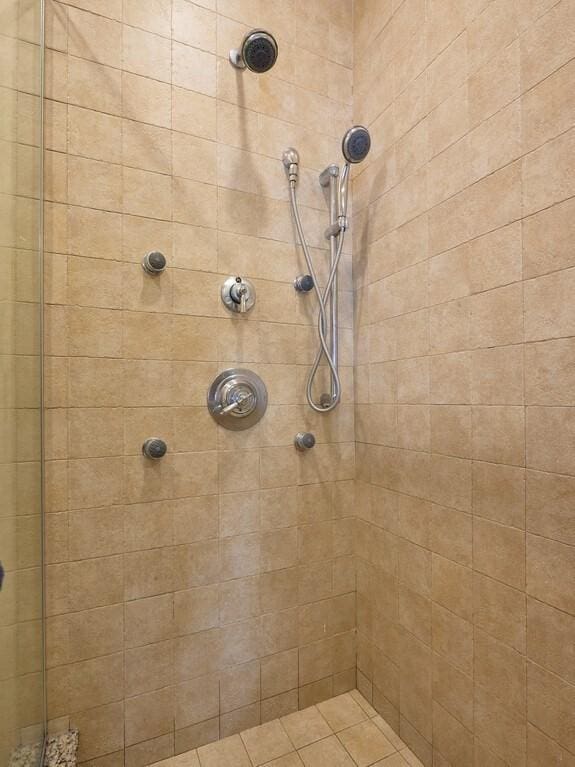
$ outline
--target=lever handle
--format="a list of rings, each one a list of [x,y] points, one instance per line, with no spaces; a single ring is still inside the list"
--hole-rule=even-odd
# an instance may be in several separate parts
[[[235,278],[235,283],[231,289],[231,294],[232,300],[239,304],[239,313],[246,313],[247,309],[247,297],[249,293],[249,287],[240,276]]]
[[[254,306],[256,298],[255,290],[254,286],[249,279],[243,278],[240,276],[235,276],[227,279],[223,285],[221,291],[221,297],[223,302],[228,309],[234,312],[245,314]]]
[[[247,286],[242,283],[238,289],[240,296],[240,313],[246,313],[247,310],[246,301],[248,290]]]
[[[222,407],[217,411],[218,415],[224,415],[228,413],[233,411],[242,405],[245,401],[254,397],[254,393],[248,393],[241,395],[233,402],[225,407]]]

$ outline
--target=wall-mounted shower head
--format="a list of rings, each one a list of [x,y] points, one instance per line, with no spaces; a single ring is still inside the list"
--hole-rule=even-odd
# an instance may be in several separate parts
[[[358,163],[363,161],[367,156],[371,147],[371,139],[368,129],[360,125],[356,125],[349,129],[344,136],[342,143],[342,151],[345,158],[348,163]]]
[[[278,55],[278,45],[273,35],[264,30],[257,29],[251,31],[245,36],[239,49],[232,49],[229,55],[230,61],[235,68],[242,69],[246,68],[257,73],[262,73],[266,72],[272,68],[276,62]]]

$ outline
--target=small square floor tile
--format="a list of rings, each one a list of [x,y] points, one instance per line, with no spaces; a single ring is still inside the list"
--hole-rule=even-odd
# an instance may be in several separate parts
[[[396,749],[399,750],[403,749],[407,747],[405,743],[393,729],[382,717],[378,715],[372,719],[373,723],[378,727]]]
[[[284,755],[294,751],[294,748],[283,727],[279,719],[274,721],[258,726],[243,732],[241,736],[247,751],[253,763],[257,767]]]
[[[338,737],[359,767],[368,767],[378,760],[393,754],[396,750],[377,726],[370,721],[366,721],[351,727],[338,733]]]
[[[309,744],[327,737],[333,734],[331,729],[315,705],[306,709],[293,713],[282,718],[281,721],[289,737],[297,750]]]
[[[367,715],[349,693],[346,693],[318,704],[318,708],[320,712],[335,733],[336,732],[368,719]]]
[[[371,706],[356,689],[303,710],[294,712],[264,724],[157,763],[151,767],[424,767],[421,763],[389,725]]]
[[[312,744],[300,750],[299,754],[306,767],[355,767],[351,758],[339,741],[335,735]]]
[[[155,763],[150,767],[200,767],[200,763],[196,751],[191,751],[185,752],[181,754]]]
[[[353,698],[367,715],[371,718],[377,716],[377,711],[373,707],[357,689],[350,691],[350,694]]]
[[[408,762],[402,757],[400,753],[396,753],[382,760],[377,762],[373,767],[409,767]]]
[[[400,753],[407,763],[408,763],[409,767],[424,767],[423,763],[419,760],[417,756],[408,748],[403,748]]]
[[[264,767],[303,767],[303,763],[297,753],[293,752],[293,753],[286,755],[264,765]]]
[[[252,767],[252,765],[242,741],[239,735],[235,735],[197,749],[201,767]]]

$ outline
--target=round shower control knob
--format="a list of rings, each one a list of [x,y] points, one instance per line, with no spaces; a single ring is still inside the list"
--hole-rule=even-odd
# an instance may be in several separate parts
[[[167,265],[167,261],[163,253],[156,251],[152,251],[145,256],[142,262],[142,267],[147,273],[155,275],[164,272]]]
[[[297,449],[303,451],[308,450],[314,447],[316,443],[316,439],[313,433],[303,433],[301,432],[296,435],[294,442]]]
[[[258,423],[266,411],[268,398],[266,386],[261,378],[252,371],[244,369],[236,368],[223,371],[213,382],[208,393],[208,409],[213,418],[224,428],[232,430],[244,430]]]
[[[297,292],[308,292],[312,290],[314,286],[314,282],[312,276],[308,274],[303,275],[299,275],[294,281],[294,286]]]
[[[142,451],[145,456],[153,460],[158,460],[164,457],[167,452],[167,446],[166,442],[159,438],[155,437],[154,438],[150,438],[145,441],[142,447]]]

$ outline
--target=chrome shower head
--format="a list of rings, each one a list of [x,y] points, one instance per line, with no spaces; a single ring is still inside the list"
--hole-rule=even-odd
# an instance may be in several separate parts
[[[258,73],[264,73],[271,69],[277,61],[278,53],[278,44],[272,34],[260,29],[254,29],[245,36],[239,49],[231,49],[229,56],[232,65],[239,69],[246,69]]]
[[[368,129],[360,125],[356,125],[349,129],[344,136],[342,143],[342,151],[345,158],[348,163],[361,163],[367,156],[371,147],[371,139]]]
[[[368,129],[360,125],[356,125],[349,129],[343,137],[342,146],[342,150],[346,163],[339,178],[339,223],[341,231],[347,229],[348,225],[347,219],[348,197],[351,164],[361,163],[367,156],[371,147],[371,139]]]

